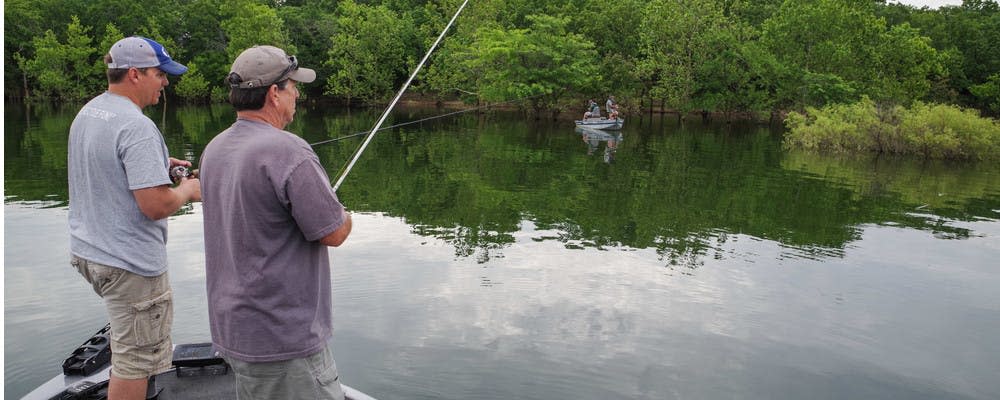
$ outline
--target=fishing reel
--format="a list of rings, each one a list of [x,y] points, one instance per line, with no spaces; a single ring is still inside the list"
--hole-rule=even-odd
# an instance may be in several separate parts
[[[192,170],[188,169],[188,167],[180,165],[175,165],[169,169],[169,175],[171,179],[174,183],[180,182],[181,178],[198,178],[198,170]]]

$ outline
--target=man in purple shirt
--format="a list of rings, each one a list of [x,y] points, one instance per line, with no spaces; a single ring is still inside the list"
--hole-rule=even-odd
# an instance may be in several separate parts
[[[206,145],[200,164],[203,203],[209,318],[214,348],[231,365],[235,373],[239,399],[344,399],[329,343],[332,336],[332,290],[328,249],[342,244],[351,232],[351,219],[331,187],[329,179],[316,154],[303,139],[283,130],[293,119],[299,84],[315,80],[315,71],[299,67],[296,58],[273,46],[255,46],[238,55],[227,79],[231,88],[229,98],[237,112],[237,121]]]

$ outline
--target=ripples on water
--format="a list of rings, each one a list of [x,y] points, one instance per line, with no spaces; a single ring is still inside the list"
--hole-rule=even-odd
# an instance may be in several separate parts
[[[1000,181],[995,166],[931,164],[904,160],[849,159],[782,152],[776,133],[757,126],[710,125],[632,118],[610,157],[604,157],[608,138],[592,143],[566,125],[501,117],[463,118],[380,134],[341,191],[342,200],[356,213],[354,232],[345,246],[330,250],[334,267],[335,353],[344,381],[379,398],[431,399],[682,398],[828,398],[988,399],[998,392],[1000,338]],[[68,266],[64,165],[66,114],[40,114],[44,121],[25,129],[24,118],[7,118],[5,157],[5,395],[14,399],[58,372],[63,357],[104,324],[103,304]],[[176,297],[174,338],[179,343],[208,339],[200,204],[170,218],[169,271]],[[206,142],[227,122],[203,116],[197,108],[167,117],[165,133],[171,151],[196,161]],[[304,110],[291,130],[306,133],[307,142],[321,141],[331,131],[353,132],[370,123],[366,115]],[[339,145],[316,149],[332,175],[349,156],[353,146]],[[412,111],[399,118],[416,118],[426,111]]]

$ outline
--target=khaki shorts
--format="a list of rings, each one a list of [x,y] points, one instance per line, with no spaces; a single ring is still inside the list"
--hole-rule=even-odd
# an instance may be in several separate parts
[[[172,294],[167,273],[148,278],[125,270],[98,264],[73,255],[70,263],[92,285],[95,292],[104,299],[111,324],[112,374],[121,379],[141,379],[163,372],[171,367],[172,353],[172,342],[170,338],[173,316]]]
[[[273,362],[247,362],[227,357],[223,357],[231,366],[235,374],[237,390],[237,400],[303,399],[316,400],[344,400],[345,396],[339,380],[339,375],[332,354],[330,343],[328,340],[325,347],[317,353],[303,358]]]

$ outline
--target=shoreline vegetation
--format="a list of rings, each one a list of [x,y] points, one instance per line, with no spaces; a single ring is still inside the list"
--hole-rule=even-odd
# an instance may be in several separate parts
[[[993,119],[981,117],[978,112],[951,105],[916,103],[911,107],[893,106],[881,106],[866,98],[857,103],[832,105],[819,109],[810,107],[804,112],[791,112],[785,120],[788,131],[785,135],[784,147],[824,152],[843,153],[866,153],[912,155],[930,159],[981,160],[1000,159],[1000,122]]]
[[[884,139],[881,125],[863,141],[853,131],[824,128],[827,136],[841,131],[845,138],[791,138],[788,145],[825,151],[873,151],[962,159],[996,158],[997,146],[978,142],[978,134],[950,134],[948,129],[992,129],[965,112],[922,111],[925,104],[942,104],[995,117],[1000,114],[1000,5],[996,0],[964,0],[961,5],[919,8],[881,0],[622,0],[609,3],[562,0],[479,0],[470,3],[408,91],[409,99],[469,107],[514,105],[535,118],[576,119],[591,98],[601,104],[613,94],[625,115],[672,113],[679,118],[745,119],[805,127],[839,116],[846,125],[852,118],[832,111],[810,123],[785,118],[872,101],[879,110],[896,110],[910,122],[895,128],[931,132],[899,134],[892,140]],[[261,43],[282,47],[316,72],[320,79],[302,89],[309,103],[381,108],[386,105],[463,0],[163,0],[159,1],[9,0],[4,5],[5,100],[83,102],[106,88],[102,57],[111,44],[125,36],[144,35],[164,44],[174,59],[190,67],[186,74],[173,78],[165,93],[167,103],[205,104],[225,102],[228,89],[222,84],[232,60],[245,48]],[[920,124],[913,112],[962,119],[968,126],[943,128]]]

